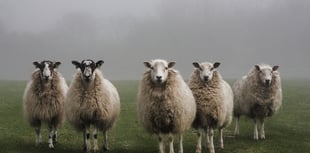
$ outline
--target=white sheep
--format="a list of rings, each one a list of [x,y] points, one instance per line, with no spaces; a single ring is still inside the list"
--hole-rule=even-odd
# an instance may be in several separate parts
[[[169,142],[170,153],[174,153],[173,144],[173,134],[179,134],[180,145],[179,148],[179,153],[183,153],[183,149],[182,140],[183,142],[182,134],[185,130],[190,128],[191,124],[194,119],[196,111],[196,105],[191,91],[179,73],[179,72],[171,68],[175,65],[175,62],[168,62],[164,60],[157,59],[149,62],[144,62],[144,64],[148,69],[143,75],[143,77],[140,83],[137,99],[138,118],[148,133],[157,135],[159,139],[159,152],[164,153],[164,149],[163,136],[168,134]]]
[[[57,128],[63,123],[64,119],[64,104],[66,92],[68,88],[64,78],[62,76],[57,70],[58,66],[62,63],[59,62],[44,61],[40,62],[33,62],[36,68],[32,74],[32,78],[28,83],[25,89],[23,98],[24,112],[25,117],[31,127],[35,128],[36,136],[36,145],[39,145],[41,142],[41,123],[47,123],[49,131],[49,138],[48,140],[49,148],[54,149],[54,145],[57,141]]]
[[[201,140],[202,130],[205,130],[207,137],[207,145],[211,153],[215,152],[214,148],[213,139],[213,129],[219,129],[220,137],[220,147],[223,148],[223,128],[227,127],[231,123],[233,110],[233,94],[232,90],[230,86],[227,82],[223,80],[220,74],[217,69],[219,67],[220,63],[217,62],[213,64],[208,62],[201,63],[195,62],[192,64],[195,68],[189,80],[188,84],[194,95],[197,106],[197,111],[195,119],[193,123],[193,127],[198,130],[198,140],[196,149],[196,153],[201,153]]]
[[[103,147],[104,151],[108,151],[107,135],[107,131],[112,128],[118,117],[120,112],[120,102],[119,95],[116,89],[112,83],[104,78],[103,77],[102,73],[99,69],[104,62],[101,60],[95,63],[94,61],[87,59],[89,60],[83,60],[81,63],[77,61],[72,61],[72,64],[76,66],[77,71],[71,84],[68,91],[65,105],[66,115],[69,122],[79,131],[83,131],[84,141],[84,150],[89,153],[91,149],[90,137],[90,130],[92,125],[95,128],[93,132],[94,144],[94,152],[98,152],[98,143],[97,134],[98,130],[103,131],[104,137],[104,142]]]
[[[279,66],[271,66],[264,64],[260,64],[253,67],[246,76],[244,76],[239,80],[235,82],[233,86],[234,96],[234,115],[236,118],[235,136],[239,134],[239,120],[241,115],[244,115],[254,120],[254,140],[258,140],[258,133],[257,124],[259,121],[260,135],[260,139],[265,139],[264,124],[264,119],[271,116],[278,111],[282,103],[282,95],[281,82],[280,75],[278,71]]]

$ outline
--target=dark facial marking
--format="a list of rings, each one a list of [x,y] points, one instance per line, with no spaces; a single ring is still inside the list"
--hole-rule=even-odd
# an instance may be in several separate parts
[[[45,66],[45,64],[48,64],[48,67],[52,73],[55,67],[56,68],[62,63],[58,62],[52,63],[54,62],[47,60],[43,60],[45,61],[41,61],[40,63],[36,61],[32,63],[36,66],[35,67],[40,69],[41,74],[43,73]]]
[[[83,60],[80,65],[80,68],[83,73],[86,67],[90,67],[92,69],[92,73],[96,68],[96,63],[95,65],[94,61],[87,59],[89,60]]]

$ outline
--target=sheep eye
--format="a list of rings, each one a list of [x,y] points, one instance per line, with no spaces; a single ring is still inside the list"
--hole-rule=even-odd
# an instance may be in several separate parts
[[[155,69],[153,68],[155,67],[150,67],[151,70]]]
[[[94,69],[96,68],[95,64],[91,64],[91,68]]]
[[[168,67],[165,67],[165,70],[168,70]]]
[[[213,68],[212,66],[211,71],[215,69]]]

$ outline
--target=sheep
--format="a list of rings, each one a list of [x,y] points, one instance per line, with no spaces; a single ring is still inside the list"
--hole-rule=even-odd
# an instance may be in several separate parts
[[[57,141],[57,129],[64,121],[64,106],[65,96],[68,88],[64,78],[62,76],[57,70],[58,66],[62,63],[45,60],[40,63],[36,61],[33,63],[36,68],[32,74],[32,78],[27,84],[24,93],[23,99],[23,103],[24,115],[28,123],[35,129],[36,137],[36,143],[37,147],[42,142],[41,137],[41,123],[47,123],[49,131],[48,145],[50,149],[54,149],[54,145]]]
[[[254,120],[254,140],[258,140],[258,131],[257,126],[260,126],[260,139],[265,139],[264,123],[264,119],[271,116],[278,111],[282,103],[282,96],[281,81],[279,72],[277,71],[279,67],[278,64],[272,67],[266,64],[261,64],[253,66],[249,72],[246,76],[244,76],[239,80],[235,82],[233,86],[234,98],[234,115],[236,118],[235,135],[239,135],[239,120],[241,115],[244,115]],[[259,125],[257,124],[259,121]]]
[[[190,128],[191,124],[194,119],[196,111],[196,105],[191,91],[179,73],[179,72],[171,68],[175,65],[175,62],[167,62],[166,60],[156,59],[149,62],[144,62],[144,64],[147,69],[144,73],[142,79],[141,79],[137,97],[137,103],[138,117],[140,122],[149,134],[157,134],[159,141],[159,152],[164,153],[164,144],[163,140],[164,136],[168,135],[169,143],[170,153],[174,153],[173,142],[173,134],[179,134],[179,153],[183,153],[183,143],[182,145],[183,138],[182,134],[185,130]]]
[[[214,148],[213,139],[213,130],[218,128],[220,135],[220,147],[224,149],[223,140],[223,129],[229,125],[232,121],[233,107],[233,94],[232,90],[230,86],[227,82],[223,80],[217,68],[219,67],[220,63],[217,62],[213,64],[208,62],[199,63],[197,62],[193,62],[193,65],[195,68],[189,79],[188,84],[195,98],[197,106],[197,111],[195,119],[193,123],[193,128],[197,129],[197,134],[198,136],[197,140],[196,153],[201,153],[201,140],[202,130],[205,130],[206,136],[207,145],[211,153],[215,152]]]
[[[65,109],[66,115],[68,120],[77,131],[82,131],[84,138],[84,150],[88,153],[91,151],[90,134],[90,130],[92,125],[94,128],[93,132],[94,144],[94,152],[98,152],[98,143],[97,134],[98,130],[103,131],[104,139],[103,150],[106,151],[108,150],[107,135],[107,131],[111,129],[115,123],[119,115],[120,111],[120,100],[119,95],[117,90],[112,83],[103,77],[102,73],[99,69],[104,62],[105,61],[100,60],[95,63],[93,60],[88,59],[81,62],[76,61],[72,61],[72,64],[75,65],[77,70],[68,91],[65,105]]]

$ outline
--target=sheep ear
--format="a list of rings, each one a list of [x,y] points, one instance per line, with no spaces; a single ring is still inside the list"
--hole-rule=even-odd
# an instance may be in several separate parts
[[[151,68],[151,63],[147,61],[143,62],[145,66],[145,67],[150,68]]]
[[[194,67],[200,69],[201,68],[199,63],[198,62],[194,62],[192,63]]]
[[[215,62],[213,65],[213,68],[217,68],[221,65],[220,64],[219,62]]]
[[[61,62],[55,62],[54,64],[54,68],[58,68],[59,66],[60,64],[61,66]]]
[[[279,67],[280,66],[276,65],[274,66],[273,66],[272,70],[275,71],[277,71]]]
[[[260,71],[260,66],[259,65],[255,65],[256,70],[259,71]]]
[[[80,63],[77,61],[72,61],[72,64],[76,66],[76,68],[80,68]]]
[[[36,68],[40,68],[41,64],[39,62],[35,61],[34,60],[33,64],[35,67]]]
[[[100,60],[96,62],[96,68],[100,68],[101,66],[104,62],[103,60]]]
[[[174,61],[168,63],[168,68],[171,68],[177,63]]]

